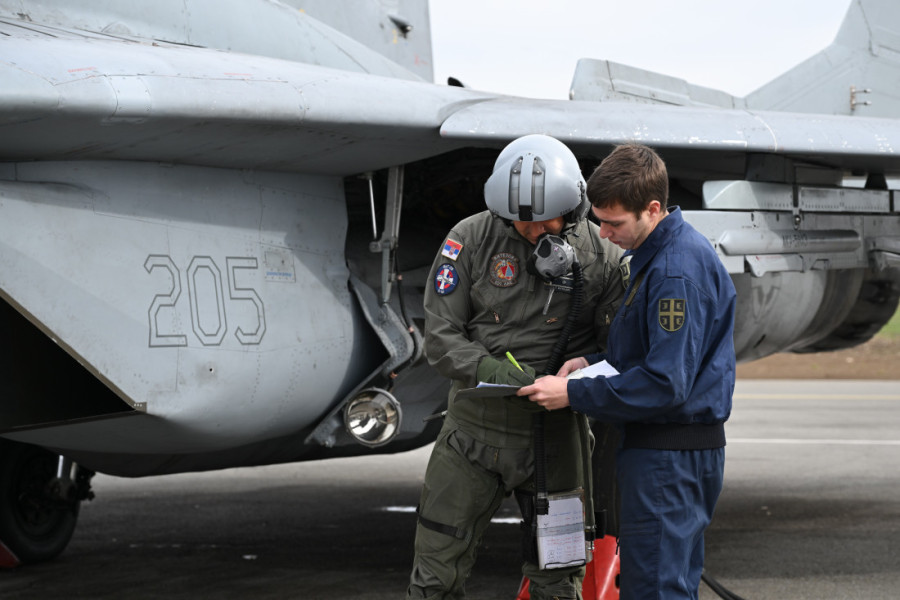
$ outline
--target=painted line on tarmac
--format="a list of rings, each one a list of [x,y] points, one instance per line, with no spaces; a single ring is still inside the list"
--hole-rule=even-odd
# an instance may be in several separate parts
[[[387,512],[410,513],[416,513],[416,506],[386,506],[381,509]]]
[[[757,399],[762,400],[767,399],[802,400],[883,400],[900,401],[900,394],[857,394],[853,393],[841,394],[797,394],[775,392],[771,393],[735,393],[733,396],[734,399],[752,400]]]
[[[387,512],[406,513],[416,513],[416,506],[388,506],[381,509]],[[491,519],[491,523],[510,524],[517,524],[521,523],[522,519],[518,517],[496,517]]]
[[[871,445],[876,446],[900,446],[900,440],[873,440],[851,439],[818,439],[812,438],[808,439],[790,438],[735,438],[727,437],[727,444],[738,443],[777,444],[812,445],[854,445],[867,446]]]

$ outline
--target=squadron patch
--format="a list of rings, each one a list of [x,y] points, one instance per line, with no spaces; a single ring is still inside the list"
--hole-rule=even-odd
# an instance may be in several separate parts
[[[464,246],[460,243],[448,238],[443,248],[442,252],[442,256],[446,257],[454,261],[456,261],[463,247]]]
[[[510,287],[516,284],[519,271],[518,259],[515,255],[508,253],[500,253],[495,255],[491,258],[490,271],[490,280],[492,284],[498,287]]]
[[[448,263],[444,263],[438,270],[434,281],[435,291],[440,295],[446,295],[451,293],[456,287],[459,281],[459,277],[456,268]]]
[[[674,332],[680,329],[683,325],[685,321],[685,299],[679,299],[667,298],[659,300],[659,312],[658,321],[660,325],[665,331]]]

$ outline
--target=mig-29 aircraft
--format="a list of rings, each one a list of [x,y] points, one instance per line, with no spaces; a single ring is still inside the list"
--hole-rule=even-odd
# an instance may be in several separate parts
[[[91,472],[133,477],[407,450],[434,440],[448,387],[422,360],[422,297],[427,271],[444,235],[458,219],[483,209],[482,189],[500,147],[526,133],[546,133],[570,145],[588,173],[616,144],[634,139],[658,149],[671,175],[671,200],[715,247],[740,293],[734,344],[741,361],[783,351],[814,352],[848,347],[868,340],[895,313],[900,293],[900,206],[888,184],[900,171],[900,7],[891,0],[853,0],[834,44],[744,99],[615,63],[585,58],[576,65],[569,101],[525,99],[432,83],[428,6],[420,0],[153,0],[0,0],[0,321],[5,354],[0,366],[0,550],[19,562],[49,559],[64,549],[75,526],[80,501],[90,497]]]

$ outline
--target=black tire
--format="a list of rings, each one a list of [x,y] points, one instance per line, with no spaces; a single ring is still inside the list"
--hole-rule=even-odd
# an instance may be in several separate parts
[[[39,447],[0,439],[0,539],[16,556],[23,563],[31,563],[49,560],[59,555],[68,545],[76,526],[80,503],[76,501],[67,503],[51,497],[47,491],[48,485],[56,476],[58,456]]]

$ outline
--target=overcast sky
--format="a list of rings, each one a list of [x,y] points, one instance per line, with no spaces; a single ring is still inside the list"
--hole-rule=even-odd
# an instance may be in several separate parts
[[[685,79],[691,83],[714,88],[742,97],[832,43],[851,0],[430,0],[435,82],[444,83],[449,75],[458,78],[469,88],[537,98],[566,99],[577,59],[583,57],[605,59]]]

